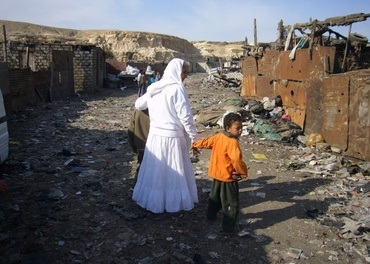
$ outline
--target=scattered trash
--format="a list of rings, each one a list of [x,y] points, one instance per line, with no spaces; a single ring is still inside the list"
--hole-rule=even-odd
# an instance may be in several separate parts
[[[83,170],[80,174],[79,172],[78,177],[81,177],[82,178],[94,176],[97,172],[97,170],[87,169],[89,170]]]
[[[221,255],[216,252],[209,252],[209,256],[215,259],[217,259],[221,257]]]
[[[212,188],[202,188],[202,192],[205,193],[210,193],[211,189]]]
[[[216,233],[212,231],[207,234],[206,235],[207,238],[213,240],[217,238],[218,237],[217,233]]]
[[[82,254],[78,251],[74,250],[70,250],[70,253],[74,255],[80,255]]]
[[[245,236],[250,235],[250,232],[245,230],[240,230],[242,231],[239,231],[237,235],[241,237]]]
[[[187,245],[183,243],[180,243],[179,245],[179,249],[182,251],[186,250],[191,249],[191,246]]]
[[[289,248],[288,253],[287,251],[287,256],[291,257],[295,259],[300,259],[302,255],[303,251],[303,250],[295,248]]]
[[[49,198],[53,199],[58,200],[64,197],[64,193],[59,189],[53,189],[55,190],[51,190],[48,196]]]
[[[253,153],[253,155],[256,159],[263,160],[267,160],[267,156],[264,154]]]
[[[313,133],[309,135],[305,143],[306,143],[306,145],[310,147],[314,147],[317,143],[323,143],[325,142],[324,139],[321,134],[315,133]]]

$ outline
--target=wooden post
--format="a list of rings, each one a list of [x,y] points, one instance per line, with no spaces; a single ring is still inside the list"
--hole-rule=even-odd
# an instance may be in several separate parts
[[[278,24],[278,29],[277,27],[278,33],[278,37],[277,41],[279,46],[279,50],[282,45],[283,41],[283,22],[282,18]]]
[[[287,51],[289,47],[294,31],[295,27],[293,26],[291,26],[286,40],[284,51]]]
[[[257,49],[257,30],[256,19],[254,19],[254,49]]]
[[[3,25],[3,32],[4,40],[3,44],[4,58],[4,62],[7,62],[7,47],[6,42],[7,44],[6,32],[5,25]]]
[[[50,64],[50,73],[51,77],[50,75],[51,80],[50,78],[49,94],[49,99],[51,103],[52,101],[53,88],[54,84],[54,73],[55,75],[54,68],[54,64],[52,61]]]
[[[313,24],[311,28],[311,33],[308,52],[310,58],[312,61],[313,46],[315,35],[317,23],[317,20],[314,20]]]
[[[350,42],[350,36],[351,32],[352,24],[349,25],[349,30],[347,39],[345,48],[344,53],[342,65],[342,72],[345,72],[346,70],[347,65],[346,63],[346,59],[348,51],[348,49]]]
[[[26,50],[26,67],[28,70],[29,66],[29,47],[27,47]]]

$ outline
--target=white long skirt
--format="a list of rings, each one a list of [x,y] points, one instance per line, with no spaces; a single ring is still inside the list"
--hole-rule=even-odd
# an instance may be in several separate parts
[[[189,148],[185,137],[163,137],[149,133],[142,163],[139,170],[137,182],[134,188],[132,199],[142,207],[154,213],[171,212],[177,212],[183,210],[190,210],[194,208],[194,203],[198,202],[197,190],[194,173],[189,155]]]

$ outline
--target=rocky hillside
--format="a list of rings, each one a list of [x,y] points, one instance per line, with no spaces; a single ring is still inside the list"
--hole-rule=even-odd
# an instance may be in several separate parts
[[[208,57],[216,57],[220,58],[224,61],[228,61],[233,57],[243,55],[243,42],[234,42],[230,43],[224,42],[209,42],[205,41],[197,42],[190,42],[185,39],[174,36],[154,33],[130,31],[108,30],[80,30],[57,28],[20,22],[0,20],[0,24],[5,26],[7,41],[35,42],[58,42],[74,44],[92,44],[100,47],[119,61],[129,60],[159,62],[168,61],[174,57],[181,57],[191,61],[203,61]],[[3,36],[1,36],[0,41],[3,42]]]

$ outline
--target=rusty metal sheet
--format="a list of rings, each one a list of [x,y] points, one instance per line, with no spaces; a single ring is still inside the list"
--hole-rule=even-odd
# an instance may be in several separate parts
[[[308,54],[307,49],[302,50],[297,50],[295,55],[295,59],[293,61],[288,57],[291,51],[287,51],[281,52],[279,56],[279,60],[273,72],[273,76],[277,79],[297,80],[301,80],[308,79],[310,75],[311,64],[316,62],[311,61]]]
[[[307,109],[305,119],[304,132],[307,136],[312,133],[320,133],[322,126],[322,88],[323,85],[321,80],[317,79],[311,79],[306,81],[306,93],[307,91],[306,100],[306,107]]]
[[[256,92],[257,90],[257,98],[262,101],[263,97],[267,97],[272,98],[270,97],[275,97],[276,95],[271,84],[271,78],[269,77],[262,76],[258,76],[257,81]]]
[[[316,46],[313,51],[311,60],[307,49],[298,50],[293,61],[289,59],[289,52],[279,52],[266,50],[262,58],[243,58],[243,67],[250,67],[243,69],[243,79],[242,96],[253,96],[258,99],[280,95],[282,98],[285,110],[291,116],[293,121],[302,127],[306,135],[313,133],[321,133],[329,145],[345,150],[346,154],[357,158],[370,160],[370,70],[353,71],[342,74],[328,75],[333,72],[336,52],[335,47],[326,47]]]
[[[337,147],[343,150],[346,150],[348,145],[347,146],[349,112],[348,108],[349,96],[349,77],[344,75],[338,75],[336,76],[332,76],[323,80],[322,97],[322,124],[321,133],[324,138],[326,142],[333,146]]]
[[[304,127],[305,118],[306,110],[307,109],[291,108],[287,108],[285,112],[290,116],[292,121],[297,124],[302,128]]]
[[[246,57],[248,58],[244,58],[242,62],[242,72],[243,76],[256,76],[258,75],[258,71],[257,62],[254,57]]]
[[[258,75],[258,76],[263,77],[270,77],[270,79],[272,75],[272,71],[271,69],[275,67],[279,58],[279,54],[281,53],[277,50],[270,50],[267,52],[265,52],[263,56],[257,61]]]
[[[312,61],[308,53],[308,49],[301,49],[296,51],[294,61],[289,58],[290,51],[286,51],[280,52],[279,57],[275,66],[271,68],[273,70],[272,75],[274,79],[299,80],[305,80],[315,77],[312,75],[319,75],[314,78],[319,78],[325,75],[325,61],[322,57],[328,56],[330,62],[334,61],[335,49],[331,47],[319,47],[313,50]]]
[[[370,70],[366,70],[355,73],[356,72],[350,73],[350,87],[349,112],[348,145],[347,155],[353,156],[361,159],[370,160],[370,90]]]
[[[318,55],[317,59],[319,59],[323,64],[324,69],[325,73],[333,73],[334,71],[335,63],[336,49],[333,47],[329,47],[321,46],[316,48],[317,54]],[[313,68],[315,71],[311,74],[311,78],[313,78],[316,76],[322,76],[323,72],[317,70],[322,69],[321,67],[318,69]],[[315,55],[316,53],[312,54]]]
[[[253,76],[243,77],[242,88],[240,94],[240,96],[245,97],[255,97],[256,95],[256,78]]]
[[[292,81],[284,82],[286,81],[281,81],[276,84],[276,94],[281,95],[283,104],[285,110],[287,114],[291,116],[293,122],[304,128],[306,108],[307,86],[307,82]]]
[[[294,122],[303,128],[305,120],[306,105],[307,83],[303,82],[290,81],[288,82],[281,81],[272,83],[271,79],[270,77],[258,76],[257,78],[251,77],[243,77],[243,88],[241,92],[241,96],[248,98],[249,97],[253,97],[259,100],[263,100],[263,97],[267,97],[271,98],[280,95],[282,99],[286,113],[290,115],[293,122]]]

